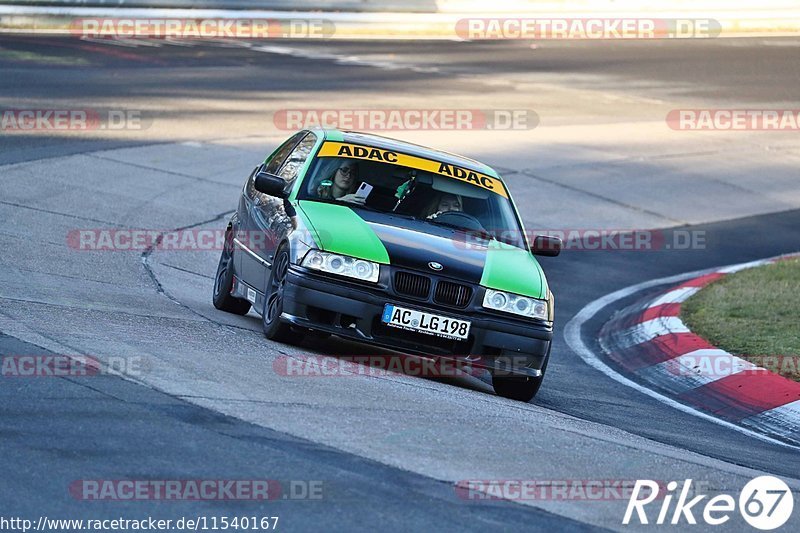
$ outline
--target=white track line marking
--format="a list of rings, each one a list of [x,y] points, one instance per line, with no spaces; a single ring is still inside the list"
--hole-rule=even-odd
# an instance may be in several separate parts
[[[674,333],[689,333],[690,331],[678,317],[658,317],[647,321],[639,323],[622,332],[617,341],[617,346],[621,348],[627,348],[639,344],[650,341],[658,337]]]
[[[409,70],[421,73],[435,73],[439,72],[439,67],[424,67],[412,64],[396,63],[389,61],[384,61],[358,57],[358,56],[338,54],[276,45],[257,45],[249,47],[254,51],[273,54],[286,55],[307,59],[318,60],[328,60],[340,65],[351,65],[372,67],[387,70]]]
[[[789,437],[794,435],[796,437],[799,430],[797,421],[800,420],[800,399],[796,401],[777,407],[742,420],[742,424],[758,427],[767,427],[776,433]]]
[[[715,417],[686,405],[635,382],[614,370],[598,357],[584,342],[581,335],[581,331],[584,324],[605,307],[615,302],[648,288],[675,282],[680,282],[712,272],[719,271],[721,267],[706,269],[652,280],[621,289],[600,298],[590,303],[583,308],[567,323],[564,334],[565,339],[570,348],[577,354],[589,365],[614,380],[639,392],[657,400],[673,408],[756,439],[799,451],[799,447],[765,435],[750,429]]]
[[[115,39],[98,38],[84,37],[86,36],[79,38],[83,41],[112,46],[124,47],[129,48],[136,48],[139,46],[137,43],[129,42],[127,41],[129,40]]]
[[[637,374],[647,381],[654,381],[674,394],[680,394],[729,376],[746,370],[751,371],[757,369],[755,365],[732,355],[720,349],[699,349],[663,362],[638,370]]]
[[[690,297],[699,291],[700,287],[684,287],[669,291],[650,303],[649,307],[655,307],[664,304],[681,303],[685,301]]]
[[[763,265],[772,261],[765,258],[765,260],[759,260],[741,264],[733,265],[719,269],[718,272],[725,274],[734,273],[743,270]]]

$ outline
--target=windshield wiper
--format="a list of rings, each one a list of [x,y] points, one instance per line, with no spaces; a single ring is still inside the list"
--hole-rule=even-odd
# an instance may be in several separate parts
[[[374,207],[363,204],[349,204],[345,202],[340,202],[340,204],[348,205],[354,208],[362,208],[370,211],[397,217],[408,220],[417,220],[417,218],[411,215],[402,214],[391,211],[384,210],[378,209]]]
[[[482,228],[478,229],[465,228],[465,227],[450,223],[438,221],[435,219],[428,219],[427,222],[438,225],[454,229],[473,235],[484,238],[486,240],[496,240],[494,235]]]
[[[309,198],[306,200],[323,203],[335,205],[346,206],[352,208],[360,208],[375,212],[384,213],[390,213],[392,212],[383,211],[367,205],[358,203],[341,201],[337,199],[317,198]]]
[[[419,220],[412,215],[403,214],[388,210],[383,210],[364,204],[355,203],[338,201],[339,200],[320,200],[328,203],[332,203],[338,205],[345,205],[351,208],[364,209],[373,212],[394,216],[408,220]]]

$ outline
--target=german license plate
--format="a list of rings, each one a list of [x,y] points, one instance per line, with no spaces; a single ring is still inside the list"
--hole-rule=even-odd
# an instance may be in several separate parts
[[[467,338],[471,323],[467,321],[396,306],[392,304],[386,304],[381,321],[389,326],[433,335],[441,337],[462,340]]]

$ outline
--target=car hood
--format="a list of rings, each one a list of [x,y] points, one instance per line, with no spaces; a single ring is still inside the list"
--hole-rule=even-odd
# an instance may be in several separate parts
[[[465,282],[542,299],[547,298],[547,285],[544,274],[537,260],[527,251],[496,241],[487,242],[468,237],[464,232],[418,220],[410,220],[404,217],[336,204],[302,200],[298,211],[320,249],[403,268],[442,276]],[[430,263],[438,263],[442,268],[438,271],[431,268]]]

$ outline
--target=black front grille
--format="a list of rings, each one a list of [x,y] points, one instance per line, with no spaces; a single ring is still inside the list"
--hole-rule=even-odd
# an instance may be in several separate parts
[[[445,305],[457,307],[465,307],[471,299],[472,295],[472,291],[471,287],[464,285],[442,280],[437,283],[434,299],[435,302]]]
[[[424,276],[400,271],[395,274],[394,281],[394,285],[395,291],[399,294],[416,298],[427,299],[431,286],[431,278]]]

